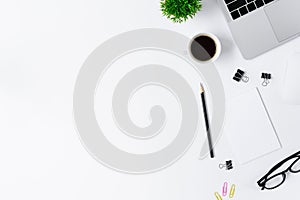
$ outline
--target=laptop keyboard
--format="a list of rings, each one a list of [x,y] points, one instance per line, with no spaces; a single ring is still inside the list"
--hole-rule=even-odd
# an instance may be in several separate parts
[[[251,12],[265,5],[274,1],[275,0],[224,0],[231,15],[233,20],[234,20]]]

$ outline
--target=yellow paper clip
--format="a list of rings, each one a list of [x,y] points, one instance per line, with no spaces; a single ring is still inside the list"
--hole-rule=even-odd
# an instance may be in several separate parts
[[[230,189],[229,198],[233,198],[233,197],[235,193],[235,184],[233,184]]]
[[[222,200],[222,199],[221,195],[217,192],[214,193],[217,200]]]

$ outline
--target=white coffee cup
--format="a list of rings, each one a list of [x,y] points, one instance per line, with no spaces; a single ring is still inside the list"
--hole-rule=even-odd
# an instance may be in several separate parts
[[[216,61],[219,56],[220,56],[221,50],[221,43],[219,39],[213,34],[209,33],[201,33],[196,35],[191,39],[191,40],[189,44],[188,49],[190,55],[196,62],[205,63],[212,62]]]

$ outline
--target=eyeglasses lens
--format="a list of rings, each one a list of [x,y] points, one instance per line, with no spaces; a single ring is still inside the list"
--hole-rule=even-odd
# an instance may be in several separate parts
[[[285,175],[283,174],[279,174],[275,176],[268,179],[268,180],[265,184],[265,188],[268,189],[272,189],[277,187],[281,185],[285,180]]]
[[[292,164],[291,169],[292,172],[296,173],[300,172],[300,157]]]

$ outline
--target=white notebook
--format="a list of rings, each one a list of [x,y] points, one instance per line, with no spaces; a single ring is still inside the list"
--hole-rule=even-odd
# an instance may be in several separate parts
[[[261,94],[257,88],[240,96],[235,98],[228,102],[227,117],[227,122],[224,128],[227,135],[232,148],[234,154],[237,160],[240,164],[244,164],[276,150],[281,148],[281,144],[266,107],[264,103]]]

